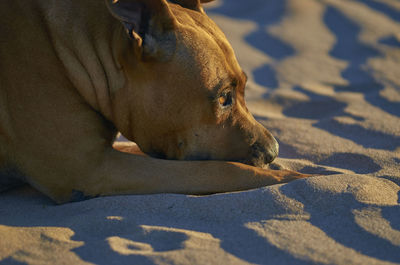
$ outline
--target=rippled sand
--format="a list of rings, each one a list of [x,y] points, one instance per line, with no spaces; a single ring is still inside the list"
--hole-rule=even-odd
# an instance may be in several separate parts
[[[126,196],[102,198],[55,207],[48,199],[27,187],[0,194],[0,264],[262,264],[379,264],[400,263],[400,208],[399,204],[400,176],[400,2],[396,0],[225,0],[210,5],[208,12],[222,28],[234,46],[238,59],[250,78],[246,94],[249,107],[255,115],[276,137],[280,143],[280,158],[275,162],[283,167],[321,175],[310,179],[250,191],[201,197],[176,195]]]

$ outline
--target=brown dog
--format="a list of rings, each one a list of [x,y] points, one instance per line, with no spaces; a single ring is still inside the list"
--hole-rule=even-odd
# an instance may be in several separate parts
[[[22,181],[27,182],[59,203],[96,196],[120,194],[172,193],[201,194],[241,190],[289,181],[306,176],[295,172],[284,170],[266,170],[256,167],[272,161],[278,153],[278,144],[271,134],[254,119],[245,106],[244,95],[246,77],[237,62],[233,51],[222,32],[205,14],[198,0],[176,0],[169,3],[164,0],[109,0],[105,3],[98,0],[73,1],[23,0],[0,1],[0,185],[3,189]],[[117,151],[131,151],[125,144],[112,147],[117,131],[136,143],[147,156]]]

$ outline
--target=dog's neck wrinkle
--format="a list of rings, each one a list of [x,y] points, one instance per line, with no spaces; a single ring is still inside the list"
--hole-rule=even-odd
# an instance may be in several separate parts
[[[121,47],[127,38],[126,34],[119,22],[115,24],[116,28],[117,29],[110,32],[111,36],[107,36],[105,40],[100,39],[94,42],[94,50],[98,59],[95,72],[102,73],[102,79],[98,83],[94,80],[94,89],[96,93],[97,104],[99,107],[101,112],[108,120],[112,121],[114,117],[113,108],[114,110],[113,98],[116,92],[124,87],[127,81],[124,74],[121,64],[119,62],[120,51],[125,48]],[[94,78],[97,76],[93,75]]]
[[[125,32],[119,22],[110,15],[103,2],[98,1],[98,12],[90,12],[104,19],[93,19],[93,17],[81,16],[72,10],[77,8],[67,3],[60,9],[59,5],[44,7],[49,27],[49,32],[56,54],[64,66],[71,82],[74,85],[78,92],[91,107],[102,114],[105,118],[111,121],[113,116],[112,100],[111,99],[113,94],[124,85],[125,79],[117,60],[118,52],[121,46],[121,40],[124,36]]]

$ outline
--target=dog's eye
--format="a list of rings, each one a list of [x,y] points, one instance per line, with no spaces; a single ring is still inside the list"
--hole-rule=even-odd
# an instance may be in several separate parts
[[[218,99],[219,104],[223,107],[227,107],[231,105],[232,105],[233,101],[232,97],[232,93],[231,92],[227,92],[227,93],[222,94]]]

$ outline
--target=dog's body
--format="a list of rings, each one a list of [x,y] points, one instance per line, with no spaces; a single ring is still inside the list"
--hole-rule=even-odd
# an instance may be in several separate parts
[[[305,177],[299,173],[283,170],[265,170],[255,167],[272,161],[277,154],[277,143],[270,133],[253,119],[244,104],[244,88],[246,80],[224,35],[206,15],[197,0],[180,0],[174,4],[159,0],[125,0],[105,2],[97,0],[67,0],[61,1],[39,0],[8,0],[0,3],[0,190],[26,181],[59,203],[87,197],[118,194],[137,194],[167,192],[201,194],[248,189]],[[128,154],[130,147],[125,145],[112,147],[117,131],[138,144],[141,150],[151,156]],[[209,161],[180,161],[176,160],[213,160]]]

